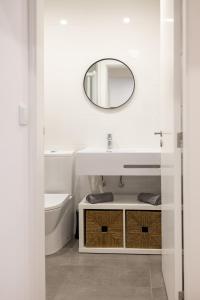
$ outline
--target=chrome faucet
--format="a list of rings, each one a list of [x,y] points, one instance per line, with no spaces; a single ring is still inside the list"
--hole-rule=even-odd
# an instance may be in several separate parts
[[[107,136],[107,151],[111,151],[112,149],[112,135],[110,132]]]

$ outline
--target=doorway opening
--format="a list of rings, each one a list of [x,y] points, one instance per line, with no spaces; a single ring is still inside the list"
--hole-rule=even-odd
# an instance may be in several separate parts
[[[182,278],[182,199],[181,148],[177,147],[177,137],[181,130],[181,59],[179,55],[181,44],[181,6],[179,2],[161,0],[141,1],[103,1],[94,4],[90,1],[59,1],[45,0],[44,13],[44,77],[45,111],[45,147],[44,151],[45,171],[46,276],[47,300],[65,299],[67,294],[73,300],[80,298],[95,299],[153,299],[177,300],[183,289]],[[109,107],[111,101],[107,95],[112,95],[112,102],[121,97],[124,92],[128,101],[116,108]],[[91,204],[86,196],[101,195],[101,204]],[[107,60],[111,58],[116,62],[111,64],[112,72],[106,64],[94,67],[95,63]],[[103,202],[102,196],[109,195],[115,201]],[[159,196],[161,194],[162,204],[155,205]],[[126,65],[132,72],[124,71]],[[86,89],[82,88],[87,77]],[[120,67],[115,65],[120,60]],[[131,91],[130,98],[127,91]]]

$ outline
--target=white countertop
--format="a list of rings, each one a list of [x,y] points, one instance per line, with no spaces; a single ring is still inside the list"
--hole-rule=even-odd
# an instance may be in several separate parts
[[[87,154],[91,154],[93,153],[100,154],[104,153],[108,154],[117,153],[160,153],[160,149],[158,148],[114,148],[110,150],[108,150],[105,148],[97,148],[87,147],[89,148],[85,148],[78,151],[75,153]]]

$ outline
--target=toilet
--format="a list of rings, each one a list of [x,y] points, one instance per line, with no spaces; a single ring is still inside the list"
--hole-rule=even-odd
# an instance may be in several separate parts
[[[73,236],[74,224],[74,207],[72,193],[72,176],[73,156],[73,152],[59,151],[46,151],[45,154],[45,194],[44,198],[45,218],[45,254],[50,255],[55,253],[61,249],[71,240]]]

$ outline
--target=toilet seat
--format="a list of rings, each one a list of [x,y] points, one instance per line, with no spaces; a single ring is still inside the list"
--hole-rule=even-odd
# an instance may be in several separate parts
[[[65,202],[71,198],[72,197],[68,194],[45,194],[44,201],[44,205],[45,211],[49,211],[57,209],[62,207]]]

